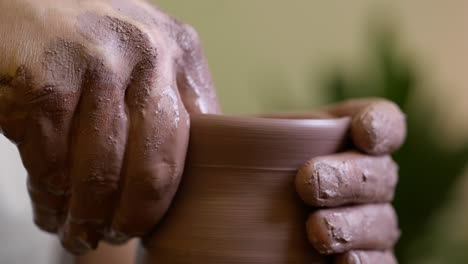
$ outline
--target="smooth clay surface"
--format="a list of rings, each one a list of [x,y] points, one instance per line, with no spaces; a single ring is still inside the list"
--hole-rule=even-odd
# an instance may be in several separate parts
[[[294,120],[206,115],[193,115],[188,157],[180,189],[166,217],[151,236],[145,242],[146,249],[140,253],[140,263],[176,264],[189,263],[282,263],[329,263],[328,259],[320,255],[312,248],[307,240],[305,222],[311,208],[304,205],[295,192],[294,179],[297,169],[310,158],[335,153],[342,148],[346,141],[350,119]]]

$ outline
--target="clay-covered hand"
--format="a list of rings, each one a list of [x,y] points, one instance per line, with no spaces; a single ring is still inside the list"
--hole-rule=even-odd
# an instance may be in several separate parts
[[[389,155],[401,146],[406,136],[406,127],[405,116],[394,103],[381,99],[360,99],[343,102],[319,112],[323,115],[334,116],[348,116],[352,118],[350,132],[355,149],[342,153],[312,159],[303,166],[299,171],[296,178],[296,189],[303,200],[309,205],[321,208],[311,213],[306,225],[309,241],[322,254],[337,254],[333,263],[342,264],[396,264],[397,262],[391,250],[400,236],[396,214],[390,203],[393,199],[394,193],[398,178],[398,167]]]
[[[0,0],[0,131],[17,145],[28,174],[28,188],[32,201],[35,223],[44,230],[60,234],[63,245],[72,252],[79,254],[96,247],[99,240],[118,242],[146,233],[158,222],[168,207],[177,189],[183,167],[188,139],[189,123],[188,113],[217,113],[219,108],[209,72],[198,37],[192,28],[175,20],[142,0]]]

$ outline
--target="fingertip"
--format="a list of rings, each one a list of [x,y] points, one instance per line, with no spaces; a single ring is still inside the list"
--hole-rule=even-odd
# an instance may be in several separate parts
[[[318,179],[314,170],[315,159],[313,159],[304,164],[298,171],[296,175],[295,181],[296,191],[301,198],[306,204],[314,206],[318,206],[320,204],[319,197],[319,186]]]
[[[64,224],[59,233],[62,246],[71,253],[75,255],[82,255],[87,253],[97,248],[102,235],[98,234],[96,224],[86,223],[76,221],[68,217]]]
[[[57,233],[60,225],[64,222],[67,210],[65,204],[65,196],[53,194],[49,192],[43,191],[39,191],[33,188],[28,179],[28,191],[31,201],[33,216],[34,223],[42,230],[46,232],[53,233]]]
[[[125,211],[118,208],[116,214],[115,214],[110,227],[109,238],[110,240],[114,240],[116,244],[122,242],[129,240],[130,238],[142,236],[144,232],[140,231],[142,223],[137,223],[139,222],[125,215]]]
[[[329,228],[327,225],[327,221],[324,215],[322,209],[310,214],[306,223],[307,237],[312,246],[321,254],[325,254],[329,255],[334,253],[334,249],[330,247],[334,242],[329,232]]]
[[[60,225],[63,221],[62,222],[63,216],[63,214],[59,212],[53,212],[55,211],[40,206],[35,204],[32,205],[33,213],[33,220],[37,227],[46,232],[51,233],[57,233]]]
[[[109,238],[117,243],[124,242],[132,238],[136,237],[140,237],[144,235],[146,231],[150,228],[151,224],[146,221],[148,217],[140,216],[136,213],[132,214],[131,213],[127,214],[129,209],[122,210],[122,208],[118,208],[110,227]],[[149,209],[147,212],[150,213]]]
[[[141,237],[148,233],[153,227],[157,225],[161,217],[161,212],[155,211],[151,207],[147,207],[147,210],[138,208],[137,210],[133,210],[127,207],[120,207],[115,215],[110,228],[109,237],[110,241],[114,243],[122,243],[136,237]]]
[[[354,206],[339,208],[321,209],[311,214],[307,222],[306,226],[308,238],[314,248],[323,254],[337,254],[346,252],[352,250],[387,250],[393,247],[398,240],[400,235],[395,210],[388,204],[371,204],[367,205]]]
[[[380,100],[370,104],[357,113],[353,118],[351,126],[351,133],[354,143],[360,150],[373,155],[379,155],[388,154],[393,152],[400,148],[404,141],[406,136],[406,119],[405,115],[395,103],[385,100]]]
[[[93,248],[85,241],[79,238],[74,238],[72,239],[65,239],[61,241],[62,247],[66,249],[66,250],[74,255],[78,256],[83,255],[93,250]]]

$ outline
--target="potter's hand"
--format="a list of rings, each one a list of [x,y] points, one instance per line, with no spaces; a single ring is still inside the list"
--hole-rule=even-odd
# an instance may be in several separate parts
[[[392,264],[397,263],[391,251],[399,236],[399,232],[396,213],[389,203],[392,201],[397,180],[397,166],[389,155],[400,147],[406,136],[405,116],[395,104],[381,99],[363,99],[348,101],[326,109],[320,113],[335,116],[352,116],[351,135],[356,149],[333,155],[315,158],[306,163],[299,171],[296,178],[296,189],[303,200],[309,205],[322,208],[311,214],[307,222],[307,231],[310,242],[321,254],[338,254],[334,261],[339,264],[366,263]]]
[[[73,253],[83,253],[95,247],[100,239],[118,242],[133,236],[140,236],[152,228],[166,211],[178,185],[185,157],[189,128],[188,113],[214,113],[218,111],[217,100],[197,34],[187,25],[180,23],[143,1],[121,0],[108,1],[48,0],[0,0],[0,131],[17,145],[28,174],[28,187],[32,201],[36,225],[44,230],[60,234],[63,245]]]

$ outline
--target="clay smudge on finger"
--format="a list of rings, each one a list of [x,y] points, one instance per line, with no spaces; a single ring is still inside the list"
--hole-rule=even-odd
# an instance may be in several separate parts
[[[69,193],[69,179],[67,173],[67,158],[69,151],[69,135],[73,122],[74,111],[79,99],[81,78],[88,58],[84,47],[78,43],[57,39],[49,42],[42,55],[41,63],[36,67],[19,66],[15,77],[9,79],[10,102],[14,102],[12,109],[9,113],[10,120],[7,120],[5,127],[6,136],[17,143],[24,165],[28,173],[28,189],[33,206],[34,220],[38,227],[48,232],[56,232],[63,221],[66,210],[66,198]]]
[[[178,92],[174,72],[174,60],[176,55],[163,30],[156,28],[147,28],[143,25],[129,23],[119,18],[88,13],[79,17],[78,28],[83,36],[98,45],[111,43],[110,47],[118,52],[114,54],[108,54],[108,61],[114,62],[123,60],[128,62],[121,72],[127,72],[130,76],[126,84],[125,103],[129,120],[129,132],[124,164],[120,181],[119,201],[115,209],[109,233],[105,235],[107,240],[118,241],[127,236],[139,236],[144,234],[156,224],[168,208],[177,188],[185,160],[189,128],[189,117]]]
[[[34,60],[28,59],[27,65],[18,69],[18,76],[14,77],[14,71],[0,78],[0,130],[20,146],[25,165],[30,172],[31,190],[38,224],[44,229],[61,234],[72,239],[63,241],[70,248],[81,253],[95,247],[103,232],[109,231],[113,219],[105,219],[107,223],[101,222],[110,206],[112,216],[119,207],[102,203],[103,198],[93,199],[93,194],[111,194],[109,198],[119,197],[129,211],[122,217],[131,228],[135,227],[140,235],[154,226],[166,211],[177,188],[185,159],[189,128],[189,117],[183,102],[197,100],[188,98],[191,94],[181,96],[177,86],[175,61],[182,56],[179,40],[179,25],[173,19],[142,1],[115,1],[116,2],[135,4],[144,16],[127,17],[107,6],[109,1],[97,1],[98,10],[93,9],[92,1],[53,10],[58,15],[71,15],[71,19],[57,20],[42,15],[38,24],[44,25],[52,34],[44,34],[35,45],[26,47],[25,53],[34,53]],[[18,106],[22,118],[32,113],[30,120],[12,121],[10,111],[3,111],[12,105],[16,107],[16,101],[5,103],[5,94],[14,91],[12,98],[19,101]],[[29,69],[35,83],[23,89],[4,89],[7,85],[29,78]],[[98,159],[83,150],[83,144],[77,143],[79,137],[86,137],[85,142],[97,149],[92,154],[103,156]],[[76,202],[80,208],[79,213],[73,213],[73,197],[87,198],[86,202]],[[126,164],[120,157],[135,159],[133,168],[123,168]],[[116,90],[125,100],[113,103],[113,94]],[[133,185],[132,195],[121,195],[129,185]],[[106,154],[113,152],[120,156],[116,159],[111,161]],[[51,24],[58,24],[63,31],[53,32]],[[119,128],[110,125],[105,132],[105,123],[120,123]],[[126,181],[127,175],[140,175],[138,179]],[[87,162],[69,162],[77,157],[82,157]],[[97,80],[103,81],[94,88],[88,84]],[[78,173],[69,173],[76,167],[82,168]],[[95,126],[85,119],[95,118]],[[93,125],[87,129],[82,128],[84,123]],[[3,112],[11,119],[4,122]],[[137,222],[144,219],[145,228]],[[91,225],[80,225],[95,220]],[[109,111],[101,110],[108,105]],[[127,149],[133,149],[129,155]],[[81,183],[83,188],[76,188]]]
[[[202,46],[200,38],[194,28],[167,15],[156,7],[144,2],[112,0],[111,5],[121,13],[145,25],[156,27],[167,35],[170,45],[175,51],[175,58],[177,73],[177,84],[181,97],[188,112],[192,114],[199,113],[220,113],[221,111],[218,101],[216,92]]]
[[[177,35],[177,42],[182,50],[182,57],[178,60],[177,83],[183,101],[187,109],[191,113],[207,113],[219,114],[221,111],[218,101],[216,91],[212,80],[211,75],[198,34],[190,25],[181,25]]]
[[[180,66],[174,64],[181,55],[182,51],[177,49],[178,34],[171,34],[165,26],[157,27],[151,23],[132,24],[120,17],[104,16],[93,13],[85,13],[78,17],[77,28],[81,35],[98,47],[105,44],[108,50],[104,51],[106,63],[120,68],[113,68],[118,74],[130,76],[126,83],[125,105],[129,121],[129,133],[123,169],[120,181],[120,199],[114,213],[110,232],[105,236],[109,240],[120,240],[119,237],[139,235],[143,234],[156,224],[169,205],[178,185],[185,158],[189,121],[186,110],[192,109],[188,102],[195,102],[206,92],[180,94],[173,71]],[[172,24],[163,17],[161,23]],[[116,62],[126,61],[125,66]],[[209,103],[218,106],[217,101]],[[201,60],[205,58],[195,57]]]
[[[362,99],[350,99],[331,106],[326,107],[322,110],[335,116],[349,116],[353,117],[351,132],[354,143],[360,150],[373,155],[379,155],[388,154],[393,152],[400,148],[404,141],[406,136],[406,119],[405,115],[395,103],[381,98],[366,98]]]
[[[403,143],[406,137],[406,118],[397,105],[392,102],[382,100],[371,104],[356,114],[353,119],[351,133],[354,144],[362,150],[370,154],[379,155],[391,153],[397,150]]]
[[[324,209],[319,210],[311,214],[306,224],[307,232],[309,240],[314,247],[322,254],[335,254],[357,249],[373,249],[384,250],[392,248],[400,236],[400,232],[398,226],[396,213],[390,204],[372,204],[370,205],[364,205],[340,208]]]
[[[361,250],[357,251],[350,251],[346,253],[337,256],[334,263],[337,264],[394,264],[398,264],[398,263],[394,255],[391,251],[366,251]]]
[[[362,154],[354,151],[315,158],[306,163],[298,172],[296,179],[296,190],[303,200],[309,205],[321,207],[334,207],[347,204],[366,203],[378,203],[389,202],[394,198],[394,193],[398,178],[398,165],[388,156],[381,156],[375,157]]]
[[[56,98],[64,96],[63,101],[68,104],[68,115],[65,123],[68,127],[67,132],[58,139],[67,139],[67,156],[65,172],[63,177],[70,185],[70,192],[67,198],[67,212],[58,231],[63,246],[75,254],[82,254],[96,247],[105,229],[104,219],[112,208],[105,202],[110,199],[104,195],[112,196],[116,189],[115,185],[116,177],[120,172],[120,163],[109,157],[108,152],[122,154],[122,144],[117,139],[125,136],[125,130],[119,126],[109,125],[119,121],[121,116],[116,114],[117,105],[114,101],[115,93],[124,93],[120,88],[123,84],[122,79],[104,64],[104,56],[89,46],[64,40],[56,40],[48,47],[43,65],[47,73],[47,80],[55,82],[54,88]],[[108,127],[112,127],[103,135],[99,132]],[[95,155],[100,155],[100,159],[89,156],[90,151]],[[90,162],[78,162],[77,159],[86,159]],[[89,146],[95,147],[99,151],[90,150]],[[104,80],[98,85],[93,85],[99,80]],[[113,108],[107,112],[102,109]],[[84,145],[82,139],[86,137]]]

